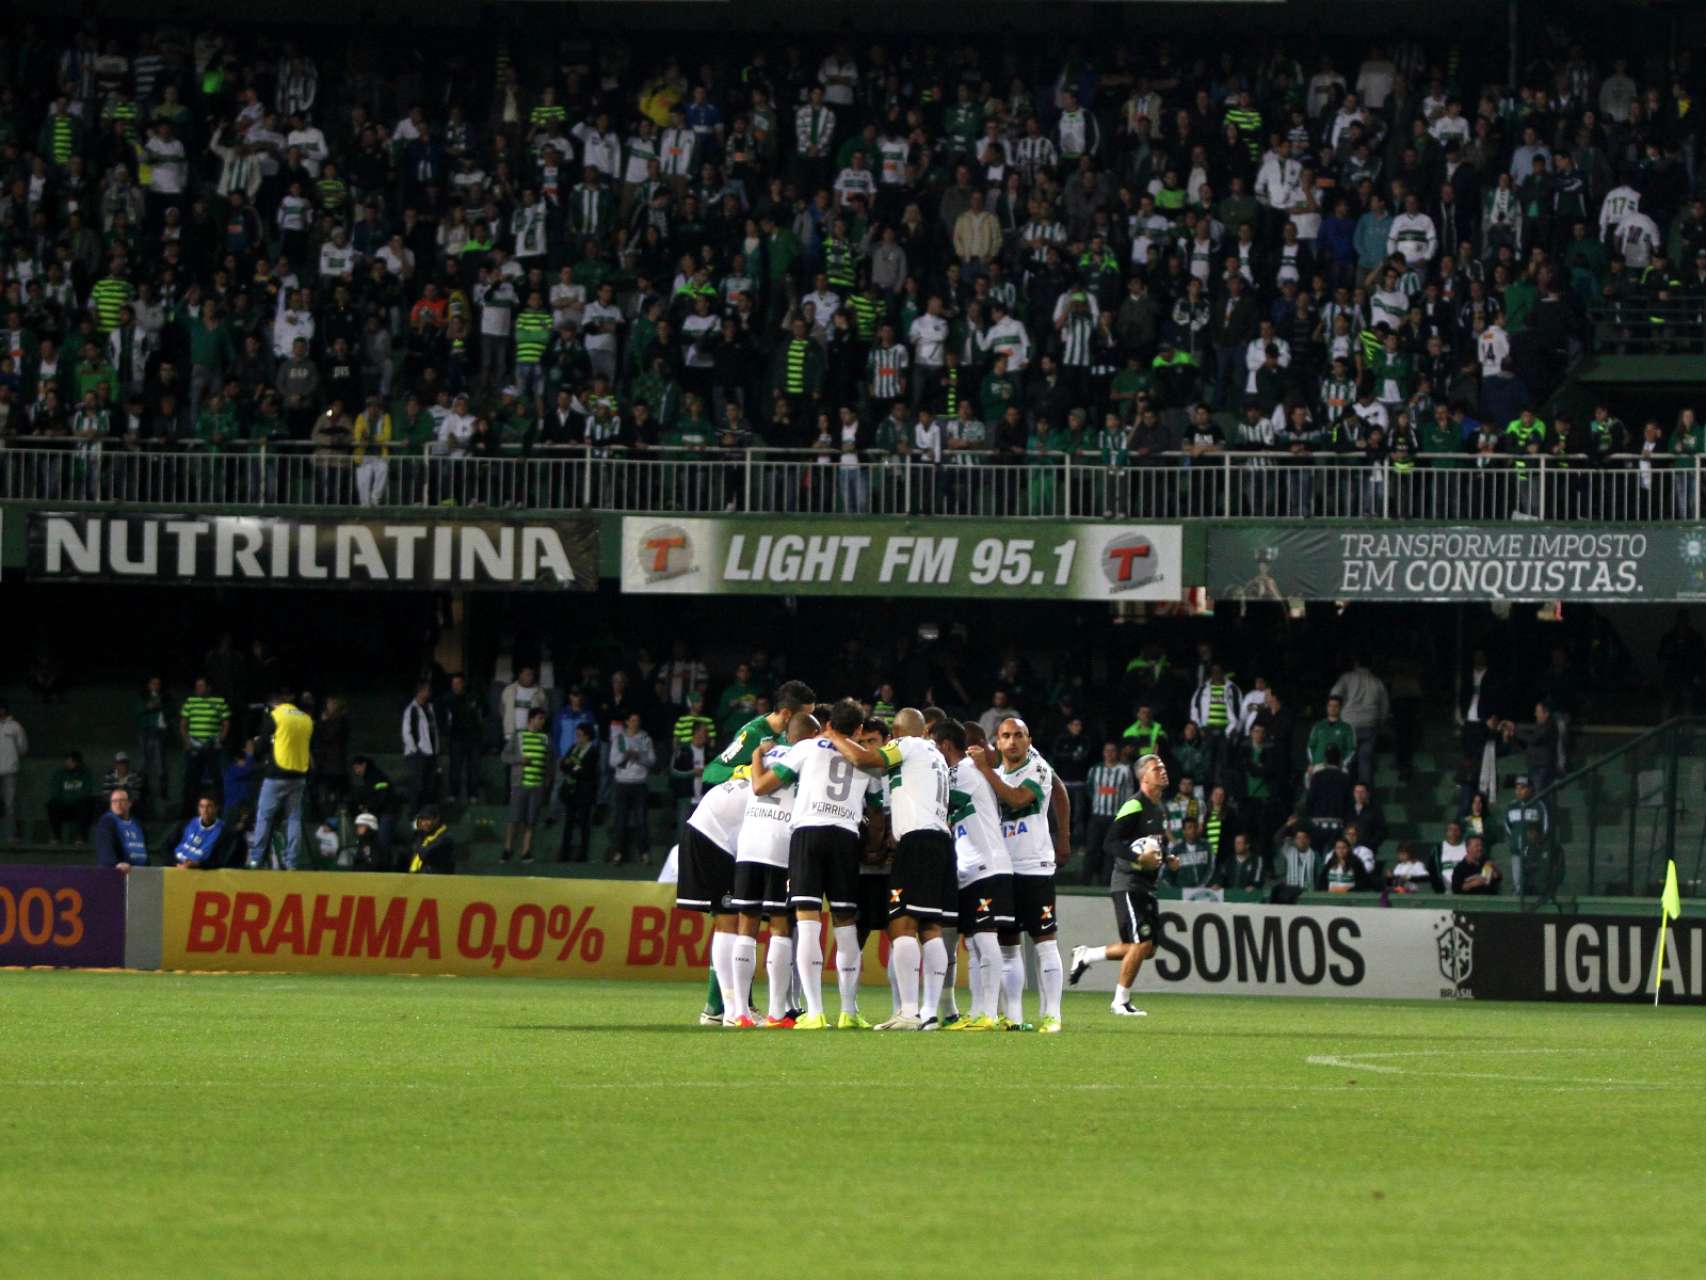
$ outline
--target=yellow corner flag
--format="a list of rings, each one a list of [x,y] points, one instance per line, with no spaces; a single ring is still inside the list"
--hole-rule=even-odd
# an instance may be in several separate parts
[[[1667,859],[1667,870],[1665,886],[1661,898],[1661,922],[1655,974],[1655,1008],[1658,1004],[1663,981],[1665,948],[1668,922],[1680,918],[1681,907],[1675,861]]]

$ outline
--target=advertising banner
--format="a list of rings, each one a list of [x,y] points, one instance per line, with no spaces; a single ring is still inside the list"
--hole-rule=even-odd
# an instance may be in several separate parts
[[[1658,923],[1656,910],[1648,917],[1618,917],[1484,914],[1459,916],[1458,926],[1471,970],[1465,981],[1476,998],[1553,1001],[1616,1001],[1652,1003],[1657,959]],[[1666,948],[1661,1002],[1706,1004],[1706,921],[1687,918],[1671,923]]]
[[[623,519],[622,591],[635,593],[954,597],[1051,600],[1177,601],[1182,595],[1182,536],[1178,525],[1001,521],[929,521],[879,517],[815,519],[659,518],[630,516]]]
[[[1216,600],[1285,599],[1341,600],[1662,602],[1706,599],[1706,525],[1602,527],[1567,525],[1434,526],[1379,523],[1354,527],[1284,526],[1212,527],[1207,538],[1208,587]]]
[[[184,583],[257,586],[592,591],[598,584],[598,524],[593,519],[513,522],[458,520],[408,521],[326,517],[241,516],[183,513],[91,514],[31,512],[27,527],[29,577],[51,581]]]
[[[78,967],[118,967],[124,964],[125,918],[125,875],[111,868],[27,867],[0,867],[0,965],[44,965]]]
[[[160,966],[167,969],[349,973],[441,974],[677,980],[702,979],[709,962],[711,925],[707,916],[674,908],[674,885],[548,878],[224,871],[202,872],[165,870]],[[867,946],[864,981],[885,983],[886,948]],[[825,938],[826,967],[833,967],[833,934]]]
[[[1274,906],[1181,901],[1162,903],[1156,955],[1141,969],[1135,991],[1199,994],[1320,996],[1436,999],[1465,997],[1454,950],[1453,913],[1446,911]],[[1118,939],[1111,900],[1106,896],[1062,895],[1056,904],[1063,955],[1076,945],[1101,945]],[[1119,971],[1116,963],[1094,965],[1079,985],[1083,989],[1112,991]]]

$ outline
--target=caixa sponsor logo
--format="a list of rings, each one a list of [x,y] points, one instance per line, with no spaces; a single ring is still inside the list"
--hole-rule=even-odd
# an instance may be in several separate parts
[[[1352,988],[1362,982],[1368,969],[1359,946],[1361,927],[1353,918],[1299,914],[1291,916],[1202,913],[1190,918],[1175,912],[1164,912],[1155,967],[1161,979],[1178,982],[1196,977],[1201,982],[1317,987],[1325,983]]]

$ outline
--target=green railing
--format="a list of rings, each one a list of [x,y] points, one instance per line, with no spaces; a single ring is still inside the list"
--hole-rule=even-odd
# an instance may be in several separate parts
[[[1506,851],[1506,857],[1523,856],[1522,899],[1529,908],[1567,896],[1657,897],[1662,887],[1667,859],[1675,858],[1685,896],[1699,896],[1706,882],[1706,717],[1678,717],[1644,733],[1556,781],[1537,797],[1548,806],[1552,833],[1544,848]]]

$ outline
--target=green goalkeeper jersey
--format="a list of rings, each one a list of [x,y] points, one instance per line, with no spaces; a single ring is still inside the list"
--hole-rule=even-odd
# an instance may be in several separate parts
[[[703,787],[709,788],[728,780],[736,768],[749,763],[755,750],[763,739],[776,737],[766,717],[760,714],[747,722],[718,756],[704,767],[702,778]]]

